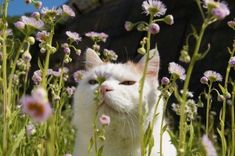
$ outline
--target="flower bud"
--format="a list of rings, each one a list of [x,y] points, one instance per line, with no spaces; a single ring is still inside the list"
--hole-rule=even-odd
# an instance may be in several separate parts
[[[40,51],[41,53],[45,53],[46,51],[46,49],[45,48],[41,48]]]
[[[169,25],[173,25],[174,23],[174,19],[172,15],[167,15],[166,17],[165,15],[164,22]]]
[[[37,19],[40,19],[40,13],[38,12],[33,12],[31,15],[31,17],[33,17]]]
[[[25,62],[30,62],[32,58],[31,53],[30,55],[29,51],[27,51],[23,53],[22,58]]]
[[[69,55],[71,51],[70,48],[66,47],[65,49],[64,47],[64,53],[68,55]]]
[[[155,34],[159,33],[160,29],[159,25],[155,23],[151,23],[149,26],[149,31],[151,34]]]
[[[35,38],[31,36],[29,36],[27,40],[31,46],[32,45],[35,43]]]
[[[75,52],[76,50],[76,55],[80,56],[81,54],[81,49],[76,49]]]
[[[126,21],[124,26],[126,30],[127,31],[131,31],[133,29],[134,25],[132,22],[128,21]]]
[[[139,48],[138,48],[137,52],[143,55],[146,53],[146,49],[143,47]]]
[[[200,82],[203,84],[208,84],[208,78],[204,76],[200,79]]]
[[[34,4],[35,8],[40,9],[42,6],[42,2],[41,1],[38,1],[34,2]]]
[[[222,95],[218,95],[217,99],[220,103],[221,102],[225,100],[225,97]]]
[[[17,29],[22,30],[25,28],[25,23],[21,22],[23,21],[19,21],[15,23],[14,24],[14,25]]]
[[[235,56],[233,57],[231,57],[229,61],[229,65],[234,68],[235,68]]]
[[[32,0],[25,0],[25,3],[28,4],[32,3]]]
[[[161,84],[164,85],[165,85],[169,84],[170,80],[166,77],[163,77],[161,80]]]

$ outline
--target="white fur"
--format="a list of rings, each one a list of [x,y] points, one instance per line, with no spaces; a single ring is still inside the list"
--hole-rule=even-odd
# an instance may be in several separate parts
[[[105,64],[100,64],[100,61],[94,61],[94,58],[99,59],[92,52],[87,55],[86,61],[89,63],[89,69],[77,88],[74,98],[74,115],[73,122],[77,129],[76,138],[76,142],[73,156],[86,156],[90,138],[91,138],[93,131],[92,125],[95,113],[94,91],[98,85],[92,85],[88,84],[88,80],[97,78],[97,76],[101,76],[106,77],[106,80],[101,84],[109,87],[113,90],[106,93],[103,97],[105,102],[99,110],[99,115],[104,114],[109,115],[111,119],[110,125],[106,128],[106,138],[104,148],[103,156],[140,156],[139,133],[138,115],[139,81],[142,74],[130,65],[126,64],[113,64],[109,63]],[[157,89],[158,85],[157,80],[154,81],[148,77],[144,85],[143,102],[144,108],[148,108],[149,112],[147,119],[149,122],[153,116],[153,109],[159,95],[159,91]],[[160,135],[160,124],[163,114],[163,105],[161,102],[158,109],[159,114],[153,130],[154,140],[154,147],[150,156],[155,156],[159,155]],[[163,136],[163,156],[176,156],[176,148],[171,144],[169,135],[166,131]],[[136,83],[132,85],[120,85],[119,83],[127,80],[136,81]],[[98,66],[91,65],[91,61],[94,62],[99,62]],[[159,58],[157,56],[158,61],[159,63]],[[94,153],[90,154],[94,156]],[[140,63],[144,61],[140,61]],[[156,65],[156,58],[155,63]]]

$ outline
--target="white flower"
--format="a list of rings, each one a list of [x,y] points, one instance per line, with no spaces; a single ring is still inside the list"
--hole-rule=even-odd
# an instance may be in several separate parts
[[[182,80],[184,80],[186,76],[185,73],[185,69],[181,66],[178,64],[174,62],[173,62],[169,63],[169,65],[168,69],[169,73],[170,73],[177,76],[178,77]]]
[[[154,16],[160,16],[165,14],[166,10],[167,10],[165,6],[161,1],[157,0],[147,0],[143,2],[142,6],[144,10],[144,11],[147,15],[152,14]]]
[[[108,37],[108,35],[102,32],[101,33],[95,32],[91,31],[93,32],[89,32],[84,35],[90,38],[95,41],[100,42],[98,41],[106,42],[106,41]]]
[[[222,81],[222,75],[214,71],[210,70],[209,70],[205,72],[204,73],[205,78],[206,77],[211,81]]]
[[[44,25],[44,22],[40,20],[34,19],[36,18],[23,16],[22,15],[21,20],[25,25],[27,25],[33,27],[37,29],[42,29]]]
[[[67,5],[63,5],[62,8],[65,14],[66,14],[72,17],[75,17],[75,12],[71,9],[73,8],[71,8]]]
[[[81,40],[81,38],[79,34],[75,32],[67,31],[66,30],[66,34],[69,38],[70,39],[76,42],[82,41]]]

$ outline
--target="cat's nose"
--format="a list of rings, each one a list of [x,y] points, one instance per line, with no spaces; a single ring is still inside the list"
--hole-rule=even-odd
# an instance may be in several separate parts
[[[102,85],[101,87],[100,85],[100,91],[102,95],[103,93],[103,95],[108,92],[113,90],[113,89],[106,85]]]

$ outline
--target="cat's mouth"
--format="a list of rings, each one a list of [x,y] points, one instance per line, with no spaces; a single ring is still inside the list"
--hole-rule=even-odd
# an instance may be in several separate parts
[[[108,109],[108,110],[113,112],[116,113],[122,113],[118,110],[116,109],[118,108],[116,108],[111,104],[107,102],[104,100],[103,101],[100,105],[99,107],[101,108]]]

